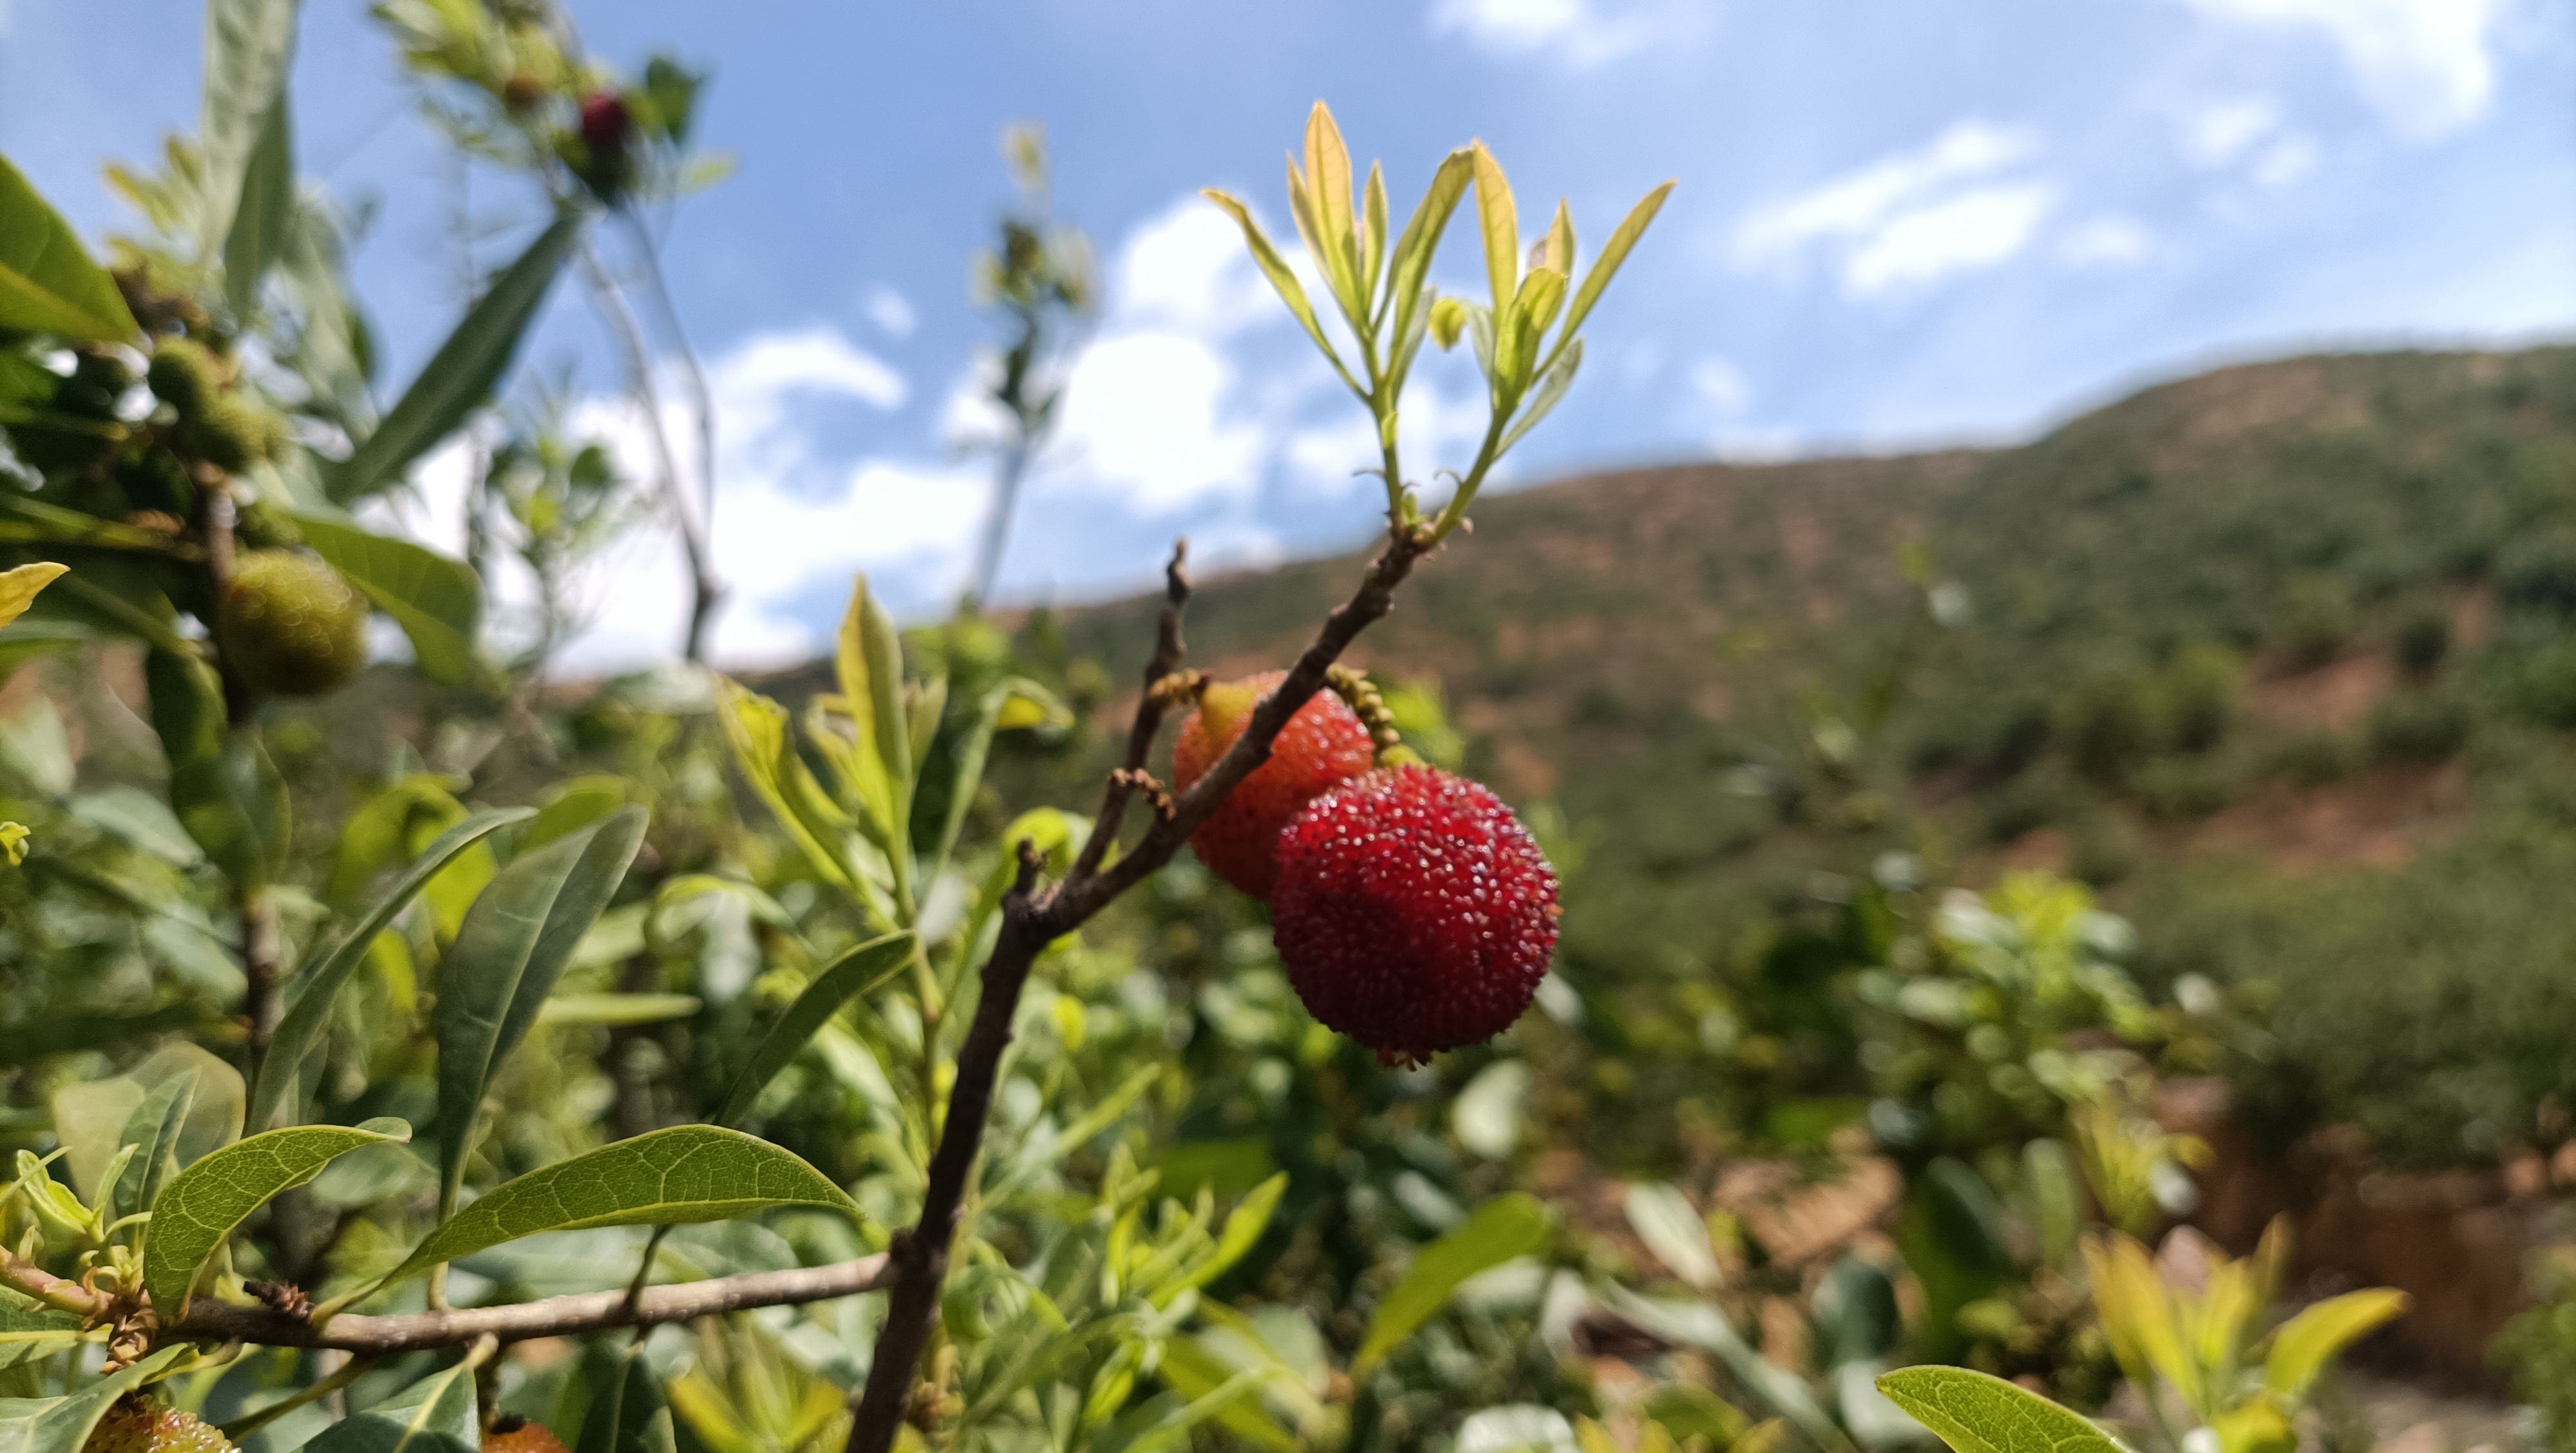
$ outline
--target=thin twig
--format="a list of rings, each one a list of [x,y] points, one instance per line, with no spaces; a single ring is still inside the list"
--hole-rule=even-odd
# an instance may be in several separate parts
[[[1000,1064],[1027,977],[1037,954],[1169,861],[1233,788],[1267,759],[1273,743],[1290,718],[1325,684],[1327,671],[1359,633],[1391,609],[1395,589],[1435,544],[1428,528],[1398,526],[1352,596],[1331,614],[1278,688],[1255,709],[1241,736],[1124,857],[1100,866],[1136,784],[1126,771],[1141,771],[1165,711],[1164,695],[1152,687],[1178,665],[1187,584],[1178,550],[1167,576],[1167,599],[1157,648],[1130,733],[1127,770],[1111,777],[1091,839],[1065,879],[1051,888],[1039,884],[1036,857],[1023,852],[1018,880],[1005,898],[997,940],[982,972],[982,998],[959,1055],[942,1137],[930,1164],[919,1219],[891,1250],[898,1271],[865,1387],[855,1407],[846,1453],[885,1453],[893,1446],[936,1315],[959,1212],[979,1155]]]
[[[493,1307],[381,1316],[342,1314],[317,1324],[268,1307],[221,1303],[201,1296],[166,1337],[207,1342],[241,1341],[260,1345],[335,1348],[367,1356],[467,1345],[489,1335],[502,1342],[575,1335],[622,1327],[645,1327],[767,1306],[799,1305],[885,1289],[894,1278],[891,1258],[880,1255],[830,1265],[649,1287],[631,1298],[625,1288]]]

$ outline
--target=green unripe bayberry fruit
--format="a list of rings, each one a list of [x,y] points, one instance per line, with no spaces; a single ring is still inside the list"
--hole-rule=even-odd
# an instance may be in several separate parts
[[[188,427],[187,442],[197,457],[228,474],[238,474],[269,454],[273,432],[268,419],[258,407],[235,395],[217,395],[206,400]]]
[[[235,1453],[234,1446],[215,1428],[186,1413],[133,1394],[117,1402],[93,1429],[81,1453]]]
[[[303,536],[295,522],[286,512],[267,500],[255,500],[243,506],[238,513],[234,529],[236,541],[253,550],[287,550],[303,544]]]
[[[219,609],[215,638],[228,667],[246,684],[261,692],[292,696],[319,696],[346,682],[365,663],[368,608],[363,598],[334,570],[316,556],[289,550],[249,550],[236,556],[233,578]]]
[[[183,417],[194,417],[221,392],[225,369],[209,350],[186,338],[173,338],[158,345],[150,360],[146,377],[153,394],[172,405]]]

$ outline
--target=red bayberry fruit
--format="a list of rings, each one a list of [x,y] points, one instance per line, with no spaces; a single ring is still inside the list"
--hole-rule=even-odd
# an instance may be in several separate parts
[[[1326,689],[1309,698],[1275,739],[1270,759],[1243,780],[1194,834],[1191,842],[1200,860],[1223,880],[1254,898],[1269,898],[1278,870],[1276,847],[1282,829],[1320,793],[1371,770],[1376,751],[1367,726],[1338,695]],[[1186,792],[1239,738],[1254,709],[1286,678],[1276,671],[1206,686],[1197,710],[1184,720],[1174,747],[1174,775],[1179,789]]]
[[[495,1420],[482,1438],[481,1453],[568,1453],[564,1445],[547,1425],[512,1414],[504,1414]]]
[[[1504,803],[1480,785],[1427,766],[1406,765],[1370,774],[1318,796],[1279,837],[1279,873],[1271,902],[1275,942],[1296,991],[1315,1019],[1377,1050],[1383,1062],[1422,1061],[1435,1052],[1484,1041],[1511,1025],[1531,1003],[1548,969],[1558,934],[1557,880],[1535,841]]]
[[[616,92],[602,90],[588,95],[581,103],[579,125],[580,135],[596,161],[605,164],[622,154],[632,128],[632,119],[626,103]]]

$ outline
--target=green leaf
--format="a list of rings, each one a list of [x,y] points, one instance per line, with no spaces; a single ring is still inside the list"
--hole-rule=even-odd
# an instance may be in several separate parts
[[[1529,1072],[1526,1062],[1518,1059],[1499,1059],[1481,1069],[1453,1099],[1450,1115],[1451,1131],[1468,1151],[1488,1160],[1507,1160],[1519,1143],[1524,1126]]]
[[[616,1356],[615,1370],[585,1408],[575,1453],[674,1453],[676,1441],[672,1416],[665,1394],[644,1356],[640,1339]]]
[[[578,212],[566,212],[537,237],[470,308],[395,405],[328,482],[332,499],[345,504],[388,488],[410,464],[454,431],[493,393],[560,268],[580,238],[586,219]]]
[[[160,1377],[176,1361],[192,1351],[186,1345],[167,1347],[114,1374],[90,1382],[77,1393],[55,1398],[0,1398],[0,1453],[80,1453],[99,1421],[118,1399]]]
[[[914,841],[925,845],[919,872],[924,881],[934,878],[949,860],[983,776],[996,731],[1069,723],[1070,715],[1042,686],[1016,676],[996,684],[966,711],[943,744],[946,753],[927,753],[914,810]],[[945,766],[944,778],[936,769]]]
[[[1364,1378],[1380,1361],[1438,1311],[1460,1284],[1477,1274],[1517,1257],[1534,1253],[1545,1245],[1549,1229],[1545,1207],[1527,1194],[1511,1193],[1486,1202],[1464,1223],[1417,1252],[1403,1276],[1378,1307],[1351,1367],[1353,1378]]]
[[[442,1223],[387,1279],[387,1285],[423,1270],[516,1239],[545,1232],[615,1226],[679,1224],[730,1219],[777,1206],[806,1205],[856,1214],[856,1206],[840,1189],[793,1153],[744,1133],[712,1125],[682,1125],[620,1141],[521,1176],[484,1195]]]
[[[475,1380],[477,1368],[473,1362],[461,1361],[415,1382],[398,1393],[334,1423],[303,1446],[307,1453],[480,1453],[482,1437]]]
[[[1207,1258],[1189,1271],[1179,1283],[1166,1289],[1157,1301],[1166,1305],[1181,1289],[1201,1287],[1220,1276],[1254,1248],[1268,1228],[1288,1186],[1288,1174],[1279,1171],[1244,1196],[1229,1213]]]
[[[1584,344],[1577,338],[1555,357],[1523,406],[1520,415],[1498,445],[1497,458],[1507,452],[1551,413],[1570,388],[1582,361]]]
[[[1443,232],[1474,175],[1474,150],[1460,147],[1445,158],[1397,242],[1392,256],[1389,295],[1393,305],[1393,337],[1401,341],[1414,336],[1425,278]]]
[[[914,937],[909,931],[887,935],[851,948],[819,973],[765,1032],[712,1122],[727,1127],[738,1126],[750,1111],[762,1090],[805,1046],[813,1036],[843,1005],[872,991],[900,972],[913,953]]]
[[[1480,141],[1471,148],[1474,184],[1477,195],[1479,226],[1491,289],[1491,308],[1498,319],[1504,316],[1515,298],[1519,280],[1520,253],[1515,201],[1504,170]]]
[[[1990,1375],[1956,1367],[1924,1366],[1894,1371],[1877,1379],[1878,1389],[1959,1453],[2126,1453],[2122,1446],[2086,1419],[2034,1393]]]
[[[523,840],[523,850],[531,850],[557,840],[610,815],[633,799],[635,790],[628,779],[611,774],[589,774],[566,780],[548,794]]]
[[[2022,1156],[2022,1179],[2043,1264],[2052,1268],[2065,1268],[2074,1256],[2084,1217],[2084,1197],[2073,1160],[2063,1142],[2043,1137],[2025,1145]]]
[[[470,567],[408,541],[371,533],[340,517],[298,511],[294,517],[306,543],[406,632],[422,673],[444,686],[471,686],[480,667],[475,648],[483,611],[482,583]]]
[[[0,157],[0,328],[45,334],[64,339],[112,342],[130,340],[141,331],[110,276],[89,259],[76,234],[4,157]]]
[[[844,703],[858,730],[857,758],[862,784],[868,783],[871,764],[883,777],[883,797],[870,797],[871,809],[881,809],[889,851],[905,851],[912,790],[912,749],[903,698],[903,663],[899,636],[891,618],[874,599],[863,574],[855,578],[847,612],[836,642],[835,665]]]
[[[183,826],[221,871],[237,885],[256,888],[272,882],[284,866],[291,839],[291,805],[285,781],[252,730],[237,729],[227,732],[219,751],[174,764],[169,787],[171,804]]]
[[[1202,194],[1233,217],[1243,233],[1259,269],[1347,385],[1355,392],[1363,392],[1346,369],[1321,327],[1301,285],[1242,203],[1224,191],[1202,188]]]
[[[285,96],[295,47],[298,0],[208,0],[200,138],[203,250],[210,259],[224,246],[258,151]]]
[[[510,862],[470,907],[444,963],[435,1026],[439,1047],[438,1117],[444,1197],[451,1204],[461,1181],[479,1108],[494,1076],[525,1034],[584,934],[615,894],[641,844],[647,819],[642,807],[631,807],[590,828]]]
[[[0,1371],[52,1356],[76,1344],[82,1336],[84,1319],[79,1315],[43,1307],[13,1294],[0,1294]]]
[[[2349,1345],[2405,1312],[2409,1300],[2405,1293],[2389,1288],[2373,1288],[2331,1297],[2304,1308],[2275,1331],[2265,1365],[2265,1385],[2271,1391],[2287,1399],[2301,1398],[2325,1366]]]
[[[69,568],[54,562],[36,562],[0,572],[0,627],[4,627],[21,616],[44,588]]]
[[[289,95],[281,89],[270,106],[256,146],[241,179],[239,201],[222,248],[227,299],[236,314],[247,316],[255,305],[261,280],[285,253],[296,206]]]
[[[1624,1212],[1633,1229],[1655,1257],[1690,1286],[1705,1291],[1717,1286],[1722,1271],[1706,1221],[1679,1190],[1663,1182],[1632,1183],[1624,1199]]]
[[[136,1148],[106,1201],[112,1218],[120,1218],[152,1207],[176,1163],[181,1133],[194,1107],[197,1080],[194,1074],[173,1074],[148,1090],[125,1123],[119,1143]]]
[[[782,829],[794,840],[816,872],[846,891],[856,891],[856,881],[837,848],[849,819],[831,802],[794,749],[786,710],[773,700],[720,677],[716,679],[717,717],[738,770],[765,802]],[[881,770],[875,782],[882,786]]]
[[[541,1005],[537,1022],[544,1025],[628,1026],[662,1022],[694,1016],[703,1006],[703,1001],[695,996],[669,993],[601,993],[552,996]]]
[[[293,1117],[301,1068],[328,1021],[332,1004],[377,938],[440,871],[470,848],[500,829],[535,816],[529,808],[514,808],[479,813],[446,830],[318,956],[293,989],[272,1038],[263,1073],[254,1089],[248,1123],[262,1128],[272,1123],[281,1107]]]
[[[356,1127],[308,1126],[274,1130],[244,1139],[202,1158],[175,1177],[154,1205],[143,1254],[145,1287],[166,1320],[181,1314],[198,1271],[242,1221],[280,1192],[307,1182],[336,1157],[368,1145],[409,1140],[409,1127],[389,1118]]]
[[[1669,180],[1649,192],[1622,221],[1604,247],[1603,252],[1576,291],[1567,310],[1562,337],[1572,340],[1610,281],[1660,209],[1675,184]]]

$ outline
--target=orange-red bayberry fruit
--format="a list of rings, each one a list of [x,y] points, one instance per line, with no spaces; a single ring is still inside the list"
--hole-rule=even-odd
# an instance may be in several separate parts
[[[579,133],[596,160],[604,162],[622,153],[632,128],[632,117],[626,102],[616,92],[603,90],[586,96],[580,105]]]
[[[1530,1005],[1553,957],[1560,913],[1556,878],[1534,839],[1505,805],[1483,786],[1428,766],[1406,765],[1370,774],[1318,796],[1280,836],[1272,906],[1275,942],[1297,994],[1318,1021],[1377,1050],[1382,1061],[1422,1061],[1435,1052],[1484,1041],[1511,1025]]]
[[[1320,793],[1373,769],[1375,748],[1366,724],[1334,692],[1320,691],[1295,713],[1275,740],[1270,758],[1237,786],[1193,835],[1192,845],[1200,860],[1223,880],[1255,898],[1269,898],[1278,870],[1276,847],[1282,829]],[[1206,686],[1197,710],[1184,720],[1174,747],[1174,773],[1178,789],[1185,791],[1214,765],[1241,734],[1254,709],[1285,679],[1285,672],[1272,672]]]
[[[482,1453],[567,1453],[565,1445],[545,1424],[509,1414],[505,1414],[496,1419],[484,1436],[481,1445]]]

